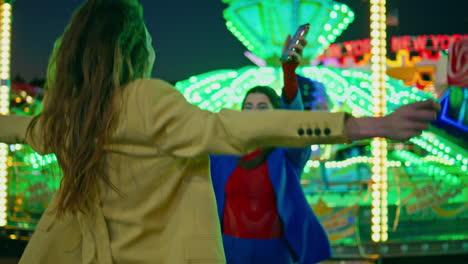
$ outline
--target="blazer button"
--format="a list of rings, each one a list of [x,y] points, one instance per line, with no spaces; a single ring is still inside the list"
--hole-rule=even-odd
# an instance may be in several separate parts
[[[320,136],[321,134],[321,129],[317,128],[316,127],[315,131],[314,131],[316,136]]]
[[[324,134],[327,135],[327,136],[331,134],[331,130],[329,128],[325,128],[324,130]]]
[[[305,132],[304,129],[300,128],[301,129],[298,129],[297,133],[299,133],[297,134],[301,136],[304,135]]]
[[[308,136],[312,136],[313,134],[312,128],[311,130],[310,128],[306,130],[306,132]]]

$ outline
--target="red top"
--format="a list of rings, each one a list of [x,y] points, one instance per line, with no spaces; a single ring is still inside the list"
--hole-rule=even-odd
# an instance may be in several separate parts
[[[269,239],[282,237],[282,226],[280,218],[277,211],[276,198],[269,176],[267,164],[265,162],[256,168],[249,170],[237,166],[226,184],[225,193],[225,201],[223,219],[223,233],[237,238],[256,239]],[[244,159],[250,159],[256,157],[262,150],[257,150],[241,158]]]

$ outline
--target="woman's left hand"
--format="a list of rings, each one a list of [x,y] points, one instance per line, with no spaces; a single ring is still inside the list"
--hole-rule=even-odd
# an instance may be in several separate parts
[[[299,42],[300,43],[291,45],[291,46],[294,50],[288,52],[288,53],[292,58],[293,62],[299,62],[301,59],[304,47],[307,45],[307,40],[303,37],[302,36],[299,38]],[[288,36],[283,46],[282,54],[283,53],[284,53],[288,47],[289,44],[291,40],[291,35],[288,35]]]

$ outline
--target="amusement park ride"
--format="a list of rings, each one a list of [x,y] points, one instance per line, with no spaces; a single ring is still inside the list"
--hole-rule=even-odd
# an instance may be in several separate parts
[[[284,38],[301,24],[310,23],[311,27],[307,37],[308,45],[297,73],[305,78],[299,78],[305,103],[311,109],[325,109],[329,111],[347,111],[356,116],[371,115],[379,116],[392,111],[402,104],[432,98],[442,103],[442,113],[427,132],[404,143],[376,139],[344,145],[324,146],[312,146],[313,153],[302,176],[303,189],[311,206],[320,218],[332,242],[335,257],[391,256],[433,254],[456,254],[468,252],[468,132],[468,89],[464,86],[454,86],[447,82],[447,61],[451,51],[451,45],[468,37],[464,35],[431,35],[394,37],[387,43],[385,26],[386,10],[385,0],[371,0],[371,38],[340,43],[333,43],[354,19],[354,13],[347,5],[328,0],[223,0],[228,6],[223,12],[227,28],[247,49],[245,55],[255,64],[237,69],[224,69],[201,74],[175,84],[190,102],[210,111],[238,107],[246,90],[257,85],[267,85],[281,91],[282,76],[279,58]],[[0,224],[3,228],[0,234],[11,239],[27,239],[60,183],[60,172],[54,156],[40,156],[25,145],[0,145]],[[33,92],[22,89],[10,89],[9,77],[11,13],[12,5],[7,1],[0,1],[0,113],[35,114],[40,108],[40,101]],[[395,54],[395,59],[388,58],[387,51]]]

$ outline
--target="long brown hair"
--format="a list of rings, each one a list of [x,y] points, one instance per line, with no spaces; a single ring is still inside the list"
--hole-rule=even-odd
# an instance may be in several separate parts
[[[151,66],[148,61],[149,51],[146,45],[146,30],[143,20],[142,8],[137,0],[87,0],[74,14],[64,33],[56,43],[49,62],[46,86],[48,90],[44,105],[43,113],[36,117],[29,127],[29,135],[34,138],[32,132],[36,126],[39,131],[34,135],[42,135],[39,141],[50,152],[55,154],[63,173],[63,177],[56,199],[56,209],[59,216],[85,210],[95,201],[99,191],[97,183],[101,180],[118,192],[106,173],[103,156],[104,148],[117,122],[119,95],[126,84],[138,78],[146,77]]]

